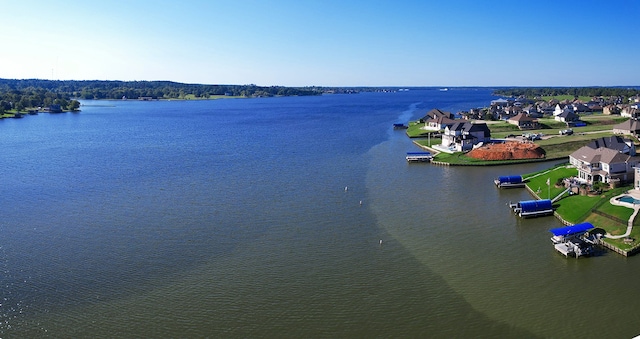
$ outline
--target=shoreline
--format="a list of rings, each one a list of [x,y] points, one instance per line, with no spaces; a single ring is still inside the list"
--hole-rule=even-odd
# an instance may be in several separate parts
[[[626,257],[631,256],[639,252],[640,252],[640,243],[635,246],[628,249],[624,249],[619,246],[608,242],[603,239],[598,244],[605,248],[609,249],[616,253],[620,254]],[[435,165],[450,166],[487,166],[508,165],[511,163],[506,163],[502,160],[500,163],[464,164],[459,164],[447,162],[436,161],[432,159],[430,162]],[[633,223],[640,207],[636,208],[632,208],[636,210],[635,211],[628,221],[627,231],[624,236],[611,236],[608,231],[607,233],[606,239],[616,239],[623,238],[630,235]],[[553,213],[554,217],[560,221],[564,225],[574,225],[575,223],[565,219],[565,216],[558,212],[556,207]],[[528,161],[522,160],[510,164],[520,163],[528,163],[548,161],[561,160],[567,157],[559,157],[561,158],[547,159],[532,159]],[[412,143],[416,145],[420,148],[434,153],[434,156],[442,152],[434,148],[417,143],[414,139]],[[537,200],[542,198],[532,189],[528,185],[524,185],[526,189],[533,198]],[[629,194],[628,190],[625,194]]]
[[[443,161],[431,160],[431,163],[438,165],[451,166],[495,166],[517,164],[551,161],[563,160],[568,157],[561,157],[537,159],[499,160],[499,164],[494,161],[487,161],[476,163],[472,163],[464,164],[448,162]],[[411,142],[420,148],[434,153],[434,157],[441,152],[434,148],[422,145],[418,143],[414,140]]]

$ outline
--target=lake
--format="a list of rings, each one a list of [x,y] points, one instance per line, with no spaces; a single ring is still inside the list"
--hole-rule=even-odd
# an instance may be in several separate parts
[[[1,189],[0,252],[1,286],[0,335],[4,337],[370,337],[630,337],[640,334],[640,308],[633,302],[639,298],[640,260],[611,253],[589,258],[566,258],[554,251],[548,229],[563,226],[554,217],[520,220],[508,209],[507,202],[532,199],[524,189],[498,190],[492,180],[500,175],[523,174],[549,167],[554,163],[488,167],[444,167],[427,164],[406,164],[405,152],[418,150],[402,131],[394,130],[391,125],[417,119],[434,107],[454,112],[488,105],[493,98],[489,88],[451,89],[445,92],[433,88],[389,93],[196,101],[82,101],[81,113],[47,114],[0,120],[3,174]]]

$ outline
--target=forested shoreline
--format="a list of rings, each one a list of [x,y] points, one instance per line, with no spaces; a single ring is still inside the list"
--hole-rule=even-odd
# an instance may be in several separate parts
[[[0,113],[54,108],[69,111],[77,110],[80,106],[79,100],[87,100],[96,99],[100,100],[143,99],[207,99],[223,97],[247,97],[300,96],[319,95],[326,93],[354,93],[374,91],[396,91],[395,87],[298,87],[243,85],[222,85],[188,84],[169,81],[113,81],[91,80],[53,80],[31,79],[0,79]],[[600,97],[620,97],[629,98],[640,95],[640,87],[504,87],[495,89],[494,95],[518,97],[523,96],[531,98],[538,97],[564,95]],[[428,87],[411,87],[417,89]]]
[[[62,110],[76,110],[79,106],[78,100],[85,99],[199,99],[207,99],[220,96],[239,97],[305,96],[323,94],[319,88],[305,87],[294,87],[272,86],[268,87],[253,85],[215,85],[187,84],[168,81],[126,81],[72,80],[67,81],[55,80],[25,79],[0,79],[0,113],[10,111],[18,112],[35,108],[43,108],[58,104]]]
[[[498,96],[507,96],[516,97],[523,96],[528,98],[543,97],[548,97],[566,95],[571,95],[575,97],[618,97],[629,98],[640,95],[640,87],[515,87],[513,88],[502,88],[494,90],[494,94]]]

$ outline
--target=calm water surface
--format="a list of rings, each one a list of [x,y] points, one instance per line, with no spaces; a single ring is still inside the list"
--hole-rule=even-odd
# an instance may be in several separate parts
[[[561,337],[629,337],[640,334],[639,260],[610,253],[594,258],[566,259],[553,250],[548,229],[561,225],[552,217],[520,221],[504,204],[531,197],[523,190],[497,190],[491,180],[499,175],[528,173],[551,165],[541,164],[483,168],[443,167],[405,163],[404,153],[417,150],[401,131],[394,131],[391,124],[419,118],[431,107],[454,111],[487,105],[492,98],[490,89],[468,90],[454,89],[328,96],[181,102],[85,101],[80,114],[47,114],[0,121],[2,176],[0,234],[0,269],[1,275],[0,336],[5,337]]]

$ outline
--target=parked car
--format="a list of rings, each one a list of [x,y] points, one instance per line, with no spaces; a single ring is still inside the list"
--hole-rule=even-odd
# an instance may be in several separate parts
[[[563,130],[560,130],[559,133],[561,135],[571,135],[573,134],[573,130],[571,129],[567,129]]]

